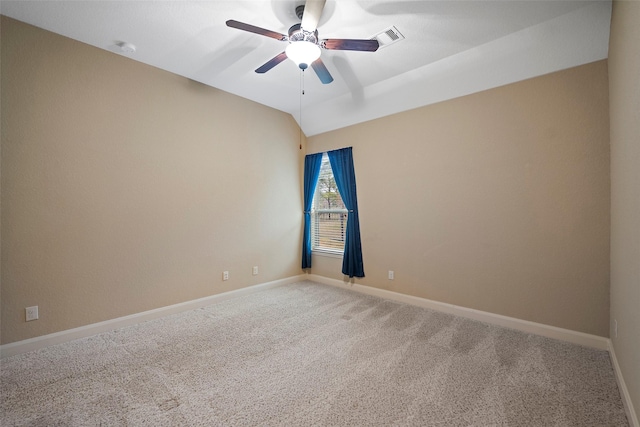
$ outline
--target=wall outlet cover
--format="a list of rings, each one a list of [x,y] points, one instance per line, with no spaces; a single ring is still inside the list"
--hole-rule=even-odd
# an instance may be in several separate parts
[[[26,321],[30,321],[37,320],[39,317],[38,310],[38,306],[34,306],[30,307],[27,307],[25,310],[26,317]]]

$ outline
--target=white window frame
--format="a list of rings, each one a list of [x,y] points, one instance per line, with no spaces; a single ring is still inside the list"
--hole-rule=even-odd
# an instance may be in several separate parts
[[[320,183],[317,184],[313,198],[313,202],[311,212],[311,234],[312,252],[316,254],[331,257],[342,258],[344,251],[344,245],[342,249],[319,246],[318,243],[319,240],[318,235],[320,223],[318,219],[319,215],[326,214],[346,215],[346,219],[344,219],[344,228],[343,241],[346,240],[346,226],[348,219],[348,210],[344,208],[318,209],[316,201],[318,200],[320,190]],[[323,169],[321,169],[321,176],[324,168],[328,167],[332,174],[333,174],[327,154],[323,152]],[[342,205],[344,206],[344,204],[336,186],[336,191]]]

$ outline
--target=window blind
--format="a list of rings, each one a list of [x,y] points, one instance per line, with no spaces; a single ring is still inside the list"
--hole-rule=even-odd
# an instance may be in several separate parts
[[[328,157],[324,152],[321,167],[311,212],[311,230],[312,250],[344,253],[344,248],[346,232],[346,226],[348,218],[348,212],[338,191]]]

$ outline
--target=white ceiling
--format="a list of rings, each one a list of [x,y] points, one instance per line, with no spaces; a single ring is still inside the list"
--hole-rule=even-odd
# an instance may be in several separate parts
[[[309,136],[399,112],[606,58],[608,49],[611,1],[583,1],[551,0],[517,1],[435,1],[328,0],[318,27],[320,38],[369,38],[394,25],[406,39],[373,52],[322,50],[322,58],[335,80],[323,86],[311,69],[304,73],[305,96],[300,96],[300,70],[290,61],[283,62],[265,74],[256,74],[255,69],[285,49],[287,43],[227,27],[225,21],[232,19],[286,34],[290,26],[298,22],[294,10],[303,0],[163,1],[4,1],[0,2],[0,13],[19,20],[197,81],[289,113],[300,123],[300,107],[302,102],[302,130]],[[133,43],[137,49],[135,53],[125,54],[118,51],[117,42]]]

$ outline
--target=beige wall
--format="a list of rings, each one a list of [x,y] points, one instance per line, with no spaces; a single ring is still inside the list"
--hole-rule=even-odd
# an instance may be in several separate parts
[[[2,344],[134,313],[299,273],[302,150],[298,150],[298,127],[288,115],[156,69],[2,17]],[[607,63],[603,61],[316,136],[309,139],[308,153],[353,145],[356,166],[366,274],[363,284],[607,337],[609,313],[609,180]],[[339,259],[314,256],[313,273],[341,279]],[[24,323],[24,306],[40,305],[41,320]],[[221,270],[231,270],[231,281],[221,282]],[[260,265],[260,276],[251,276],[251,265]],[[396,280],[387,280],[389,269],[395,270]]]
[[[2,166],[2,288],[2,344],[135,313],[246,286],[300,274],[299,259],[301,236],[301,163],[305,149],[299,150],[299,129],[291,116],[120,56],[2,17]],[[25,323],[23,308],[38,304],[41,320]],[[230,270],[231,279],[225,283],[221,280],[222,270]],[[260,275],[251,276],[252,265],[260,266]]]
[[[308,153],[353,146],[357,179],[364,262],[366,277],[357,283],[513,317],[608,337],[609,323],[609,232],[610,228],[609,133],[607,63],[602,61],[308,138]],[[342,279],[341,260],[314,255],[312,273]],[[387,280],[388,270],[395,270],[395,281]]]
[[[640,49],[640,2],[616,1],[613,5],[609,58],[610,84],[611,147],[611,323],[617,320],[619,336],[611,335],[614,349],[636,412],[640,411],[640,121]]]

